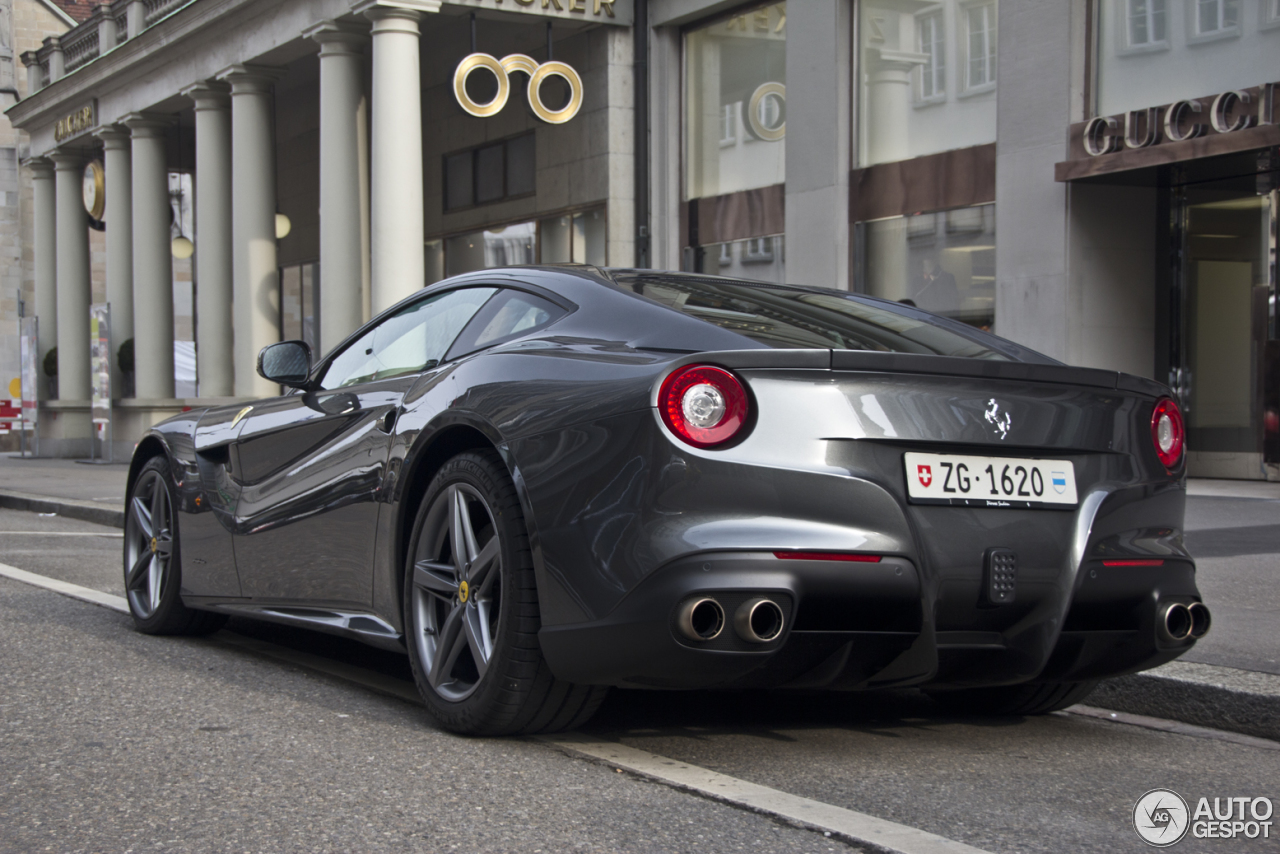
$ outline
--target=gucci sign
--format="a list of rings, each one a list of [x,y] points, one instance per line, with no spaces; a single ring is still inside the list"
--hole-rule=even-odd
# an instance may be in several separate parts
[[[1119,152],[1125,149],[1139,149],[1167,142],[1181,142],[1206,135],[1210,128],[1218,134],[1228,134],[1275,122],[1273,101],[1277,83],[1267,83],[1260,87],[1255,97],[1245,90],[1229,90],[1213,97],[1206,112],[1203,102],[1210,99],[1185,99],[1166,106],[1127,111],[1121,119],[1115,116],[1100,116],[1089,120],[1084,126],[1082,140],[1085,153],[1093,157]],[[1207,125],[1201,118],[1208,118]]]
[[[453,81],[455,98],[464,111],[475,117],[490,117],[501,111],[506,104],[510,93],[510,74],[521,71],[529,76],[527,95],[530,108],[539,119],[552,124],[563,124],[572,119],[580,110],[583,98],[583,83],[576,70],[564,62],[550,61],[540,64],[527,55],[517,54],[508,55],[500,61],[489,54],[473,53],[464,58],[456,68]],[[480,103],[471,98],[466,89],[467,80],[472,73],[482,68],[493,74],[497,82],[497,93],[488,103]],[[541,99],[541,85],[551,76],[560,77],[569,85],[570,96],[566,105],[556,111],[548,108]]]

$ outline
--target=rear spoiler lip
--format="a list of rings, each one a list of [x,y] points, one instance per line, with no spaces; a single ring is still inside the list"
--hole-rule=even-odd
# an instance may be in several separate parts
[[[1041,364],[1011,361],[992,361],[955,357],[853,350],[763,348],[742,350],[704,352],[682,357],[671,364],[672,368],[693,363],[706,362],[737,369],[811,369],[918,374],[1050,383],[1123,391],[1153,398],[1173,395],[1168,387],[1155,381],[1122,372],[1055,364]]]

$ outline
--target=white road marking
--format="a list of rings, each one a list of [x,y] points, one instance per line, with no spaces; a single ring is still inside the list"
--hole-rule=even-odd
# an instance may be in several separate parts
[[[422,701],[414,685],[379,673],[240,635],[233,632],[224,632],[210,638],[217,643],[246,650],[328,674],[350,682],[421,705]],[[79,585],[51,578],[0,563],[0,575],[128,614],[130,610],[126,599]]]
[[[4,564],[0,564],[0,575],[22,582],[54,591],[64,595],[118,611],[126,614],[130,613],[126,598],[94,590],[83,586],[46,577]]]
[[[121,538],[125,535],[121,532],[106,532],[102,533],[94,532],[55,532],[33,531],[0,531],[0,536],[22,535],[43,536],[93,537]]]
[[[538,738],[543,742],[671,786],[752,811],[781,818],[813,829],[830,832],[849,842],[886,854],[987,854],[984,850],[915,828],[795,795],[616,743],[603,741],[584,735],[572,733]]]

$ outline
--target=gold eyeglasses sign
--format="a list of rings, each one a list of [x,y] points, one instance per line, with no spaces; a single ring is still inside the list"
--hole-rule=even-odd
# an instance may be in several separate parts
[[[467,114],[482,118],[496,115],[506,105],[510,92],[510,74],[521,71],[529,76],[527,95],[530,107],[538,119],[551,124],[563,124],[574,118],[581,108],[583,99],[583,83],[576,70],[564,62],[550,61],[540,64],[527,55],[517,54],[509,55],[500,60],[486,53],[473,53],[463,59],[455,71],[453,85],[456,100]],[[497,82],[497,92],[490,102],[480,103],[471,98],[466,89],[467,78],[478,69],[484,69],[493,74]],[[541,99],[541,85],[551,76],[559,76],[569,85],[570,96],[566,105],[557,110],[549,109]]]

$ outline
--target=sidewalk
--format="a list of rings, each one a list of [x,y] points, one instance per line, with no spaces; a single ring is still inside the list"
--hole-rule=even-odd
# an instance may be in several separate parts
[[[1199,589],[1214,613],[1214,630],[1183,658],[1152,671],[1105,681],[1088,700],[1089,704],[1280,740],[1280,603],[1280,589],[1273,583],[1280,564],[1280,484],[1219,480],[1193,480],[1188,484],[1187,547],[1197,559]],[[0,454],[0,507],[50,513],[123,528],[123,503],[128,468],[125,464],[87,464],[69,460],[20,458],[17,454]]]
[[[56,512],[63,516],[123,528],[123,507],[128,469],[127,462],[105,464],[80,462],[72,460],[22,457],[16,453],[0,453],[0,507],[41,512]]]

